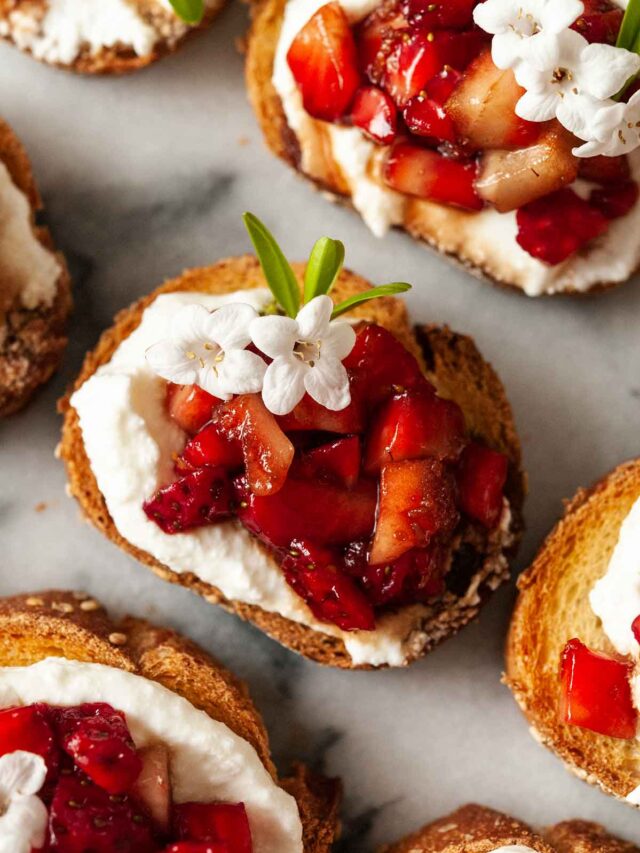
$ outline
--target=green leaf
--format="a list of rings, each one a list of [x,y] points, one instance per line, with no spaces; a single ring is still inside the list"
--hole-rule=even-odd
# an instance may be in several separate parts
[[[365,292],[356,294],[340,303],[335,307],[332,313],[332,319],[334,319],[357,305],[379,297],[405,292],[412,288],[409,283],[398,282],[375,287]]]
[[[204,0],[169,0],[177,15],[185,22],[189,24],[199,24],[203,18],[205,9],[204,4]]]
[[[629,0],[628,4],[617,39],[616,46],[622,48],[629,50],[634,51],[636,43],[640,35],[640,0]]]
[[[342,242],[328,237],[323,237],[316,242],[309,257],[305,273],[304,286],[304,303],[308,302],[316,296],[327,294],[333,285],[343,266],[345,254],[345,249]]]
[[[300,291],[294,272],[275,239],[265,225],[252,213],[247,212],[243,216],[243,220],[248,232],[263,270],[269,287],[277,301],[288,316],[295,317],[299,309],[300,303]]]

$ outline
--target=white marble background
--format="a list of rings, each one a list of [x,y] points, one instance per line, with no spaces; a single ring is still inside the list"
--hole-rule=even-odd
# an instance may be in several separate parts
[[[267,153],[244,94],[242,61],[235,44],[245,31],[247,13],[243,5],[233,5],[210,32],[150,70],[122,79],[82,79],[40,65],[0,45],[0,112],[15,128],[30,151],[57,241],[66,252],[74,274],[76,308],[64,370],[23,414],[0,425],[0,594],[52,586],[86,587],[117,612],[128,610],[178,627],[218,655],[249,683],[271,731],[276,756],[282,768],[297,755],[343,778],[346,790],[344,850],[365,853],[466,801],[479,800],[540,824],[574,816],[600,820],[636,841],[640,840],[640,815],[566,774],[558,761],[533,741],[507,689],[500,684],[503,641],[514,589],[500,590],[477,623],[408,671],[353,673],[324,670],[284,650],[249,627],[185,591],[165,585],[80,522],[76,506],[65,497],[63,467],[52,457],[60,426],[54,403],[115,311],[183,269],[249,250],[239,214],[249,208],[268,221],[292,258],[304,258],[315,238],[326,233],[345,240],[349,265],[378,282],[401,279],[415,283],[408,300],[416,321],[438,321],[472,334],[505,380],[522,435],[531,490],[527,508],[528,532],[517,568],[524,568],[561,510],[561,500],[640,450],[640,335],[640,281],[598,298],[532,300],[481,284],[397,233],[378,242],[352,213],[329,204]]]

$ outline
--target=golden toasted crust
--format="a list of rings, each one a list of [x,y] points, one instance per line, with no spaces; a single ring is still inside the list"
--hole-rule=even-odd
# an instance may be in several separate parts
[[[39,386],[45,383],[58,367],[67,342],[66,325],[71,306],[70,280],[64,257],[59,253],[55,253],[60,269],[56,296],[51,306],[30,310],[17,303],[4,314],[0,311],[0,417],[15,413],[25,405]],[[47,227],[36,225],[35,216],[42,206],[26,152],[8,124],[0,120],[0,160],[7,168],[15,185],[27,196],[32,209],[34,234],[43,246],[51,251],[56,251]]]
[[[470,804],[428,825],[397,843],[384,848],[380,853],[493,853],[499,846],[522,845],[540,853],[636,853],[638,848],[611,836],[600,826],[579,821],[569,821],[538,833],[522,822],[486,807]]]
[[[159,6],[155,0],[127,0],[132,6],[136,7],[142,18],[157,29],[160,35],[150,52],[140,56],[129,46],[122,44],[102,48],[96,52],[92,52],[85,46],[71,64],[46,62],[52,65],[82,74],[103,75],[120,75],[141,69],[176,51],[188,40],[198,33],[208,28],[224,6],[226,0],[218,0],[206,9],[205,14],[199,25],[185,25],[169,10]],[[9,19],[10,13],[19,10],[34,17],[36,22],[43,13],[48,0],[0,0],[0,22]],[[9,32],[4,39],[13,44],[20,47]],[[24,52],[31,53],[28,49],[23,48]]]
[[[263,631],[291,649],[321,663],[347,668],[353,665],[342,641],[255,606],[225,599],[220,590],[187,573],[178,574],[128,543],[119,533],[110,517],[87,458],[77,415],[70,403],[71,393],[85,382],[99,366],[109,360],[117,347],[139,324],[143,311],[158,294],[174,291],[194,291],[219,293],[264,286],[263,276],[255,258],[247,256],[222,261],[212,267],[188,271],[182,277],[169,282],[118,315],[114,326],[104,333],[94,351],[89,353],[73,388],[60,404],[65,416],[60,453],[66,464],[71,492],[78,500],[87,518],[110,539],[166,580],[184,585],[252,622]],[[484,362],[470,339],[436,327],[419,329],[420,345],[410,328],[404,304],[398,299],[385,298],[376,300],[354,311],[353,315],[376,322],[391,330],[424,366],[427,357],[426,373],[443,395],[454,398],[464,409],[473,432],[507,454],[511,460],[508,495],[513,509],[514,548],[521,531],[521,507],[524,490],[518,438],[504,390],[492,368]],[[506,566],[494,556],[475,569],[474,577],[465,579],[474,592],[469,596],[450,593],[434,606],[422,628],[427,635],[424,644],[415,650],[412,659],[420,656],[438,642],[454,633],[476,615],[484,601],[507,575]],[[361,278],[345,270],[332,292],[337,301],[370,286]],[[302,278],[303,265],[294,265],[297,275]],[[236,525],[237,535],[248,534]]]
[[[246,685],[195,644],[170,629],[160,628],[140,619],[128,617],[116,622],[111,620],[99,603],[87,594],[52,590],[0,599],[0,666],[28,666],[50,656],[98,663],[122,669],[155,681],[185,698],[212,718],[223,723],[254,747],[264,765],[276,781],[277,775],[271,758],[268,737],[263,721],[250,699]],[[338,781],[316,776],[303,767],[296,766],[292,776],[281,781],[282,786],[297,799],[303,824],[305,853],[328,853],[337,833],[341,788]]]
[[[519,579],[520,594],[512,619],[506,647],[507,682],[528,719],[535,734],[564,760],[570,768],[591,783],[597,783],[606,791],[624,799],[640,782],[640,752],[637,742],[609,738],[577,727],[560,724],[557,718],[559,691],[558,669],[562,650],[569,639],[577,637],[592,648],[607,651],[610,647],[599,620],[590,609],[588,594],[597,580],[604,575],[619,535],[620,526],[640,493],[640,459],[622,465],[590,488],[580,490],[567,505],[565,515],[548,536],[532,565]]]

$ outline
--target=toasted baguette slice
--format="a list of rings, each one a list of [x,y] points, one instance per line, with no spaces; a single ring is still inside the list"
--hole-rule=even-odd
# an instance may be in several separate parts
[[[599,825],[578,821],[568,821],[538,832],[520,821],[488,808],[473,804],[462,807],[453,813],[432,823],[397,843],[384,848],[380,853],[493,853],[496,849],[520,845],[540,853],[639,853],[640,848],[611,836]]]
[[[47,381],[58,367],[67,342],[66,325],[71,306],[70,280],[64,257],[55,251],[49,230],[36,222],[36,216],[43,208],[25,150],[9,126],[0,119],[0,165],[6,168],[13,184],[27,199],[31,209],[31,226],[34,236],[46,251],[54,257],[59,269],[55,296],[51,304],[28,308],[24,306],[17,290],[26,282],[24,272],[16,273],[16,263],[3,260],[2,242],[0,239],[0,417],[14,413],[25,405],[38,387]],[[2,209],[3,200],[0,196],[0,220],[7,216]]]
[[[556,752],[573,771],[589,782],[599,785],[607,792],[624,799],[640,782],[640,751],[637,742],[606,737],[578,727],[559,723],[557,712],[560,690],[558,674],[561,653],[568,639],[577,637],[593,649],[606,650],[611,647],[599,621],[590,608],[588,596],[596,581],[605,574],[623,522],[640,493],[640,459],[622,465],[590,488],[580,490],[567,505],[564,517],[550,533],[532,565],[518,580],[520,594],[512,619],[506,647],[507,682],[528,720],[536,737]]]
[[[296,765],[292,776],[279,780],[271,757],[268,736],[261,717],[251,700],[246,685],[195,644],[170,629],[160,628],[133,616],[114,622],[97,601],[84,593],[50,590],[42,592],[0,599],[0,666],[28,666],[49,657],[58,657],[116,667],[157,682],[190,702],[252,745],[271,776],[297,800],[302,821],[305,853],[327,853],[338,833],[338,813],[342,788],[338,780],[330,780],[313,773],[302,765]]]
[[[509,576],[506,558],[511,556],[519,540],[522,528],[521,512],[524,490],[519,444],[511,411],[502,386],[492,367],[483,360],[470,338],[458,335],[445,328],[427,326],[411,330],[403,302],[397,299],[385,298],[370,302],[353,312],[352,316],[371,320],[391,330],[424,365],[426,374],[446,397],[454,399],[464,411],[470,431],[489,445],[505,453],[511,462],[506,492],[512,508],[511,543],[504,553],[477,554],[449,574],[452,587],[412,629],[422,632],[423,639],[408,653],[407,663],[423,655],[438,642],[451,635],[477,615],[482,603]],[[159,294],[175,291],[221,293],[266,285],[256,258],[246,256],[222,261],[212,267],[192,270],[169,282],[118,315],[114,326],[104,333],[94,351],[88,354],[79,376],[69,393],[61,402],[64,422],[60,452],[66,465],[71,493],[77,498],[86,517],[111,540],[166,580],[184,585],[252,622],[263,631],[289,648],[321,663],[346,668],[354,666],[341,638],[318,632],[282,616],[242,602],[226,600],[220,590],[187,573],[177,573],[127,542],[115,527],[98,487],[85,451],[78,415],[70,403],[71,393],[82,385],[100,366],[109,360],[118,346],[139,324],[144,310]],[[343,272],[331,295],[338,301],[369,287],[363,279],[349,272]],[[250,536],[246,531],[235,526],[234,536]],[[294,265],[295,272],[302,281],[303,265]]]
[[[226,0],[207,0],[205,14],[200,24],[191,26],[181,20],[169,5],[156,0],[108,0],[110,9],[105,8],[104,15],[111,15],[105,30],[105,45],[94,49],[88,42],[79,42],[77,52],[74,56],[67,46],[61,51],[57,38],[47,38],[47,15],[54,0],[0,0],[0,36],[36,58],[49,64],[83,74],[106,74],[117,75],[138,70],[177,50],[186,40],[196,33],[208,28],[223,6]],[[122,7],[119,17],[123,27],[122,40],[113,40],[113,22],[118,6]],[[60,28],[60,14],[71,16],[74,6],[73,2],[57,13],[56,29]],[[73,0],[79,9],[87,0]],[[135,38],[139,42],[134,49],[132,42]],[[130,21],[124,14],[130,9]],[[125,20],[131,32],[124,30]],[[69,21],[69,29],[73,32],[73,22]]]

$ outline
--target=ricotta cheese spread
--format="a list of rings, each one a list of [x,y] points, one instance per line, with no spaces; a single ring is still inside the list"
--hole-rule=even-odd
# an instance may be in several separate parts
[[[302,828],[296,801],[275,783],[252,746],[222,723],[214,720],[183,698],[156,682],[113,667],[58,658],[49,658],[30,666],[0,668],[0,708],[39,702],[65,707],[91,702],[106,702],[125,713],[134,743],[140,748],[159,741],[170,750],[173,797],[176,802],[244,802],[249,817],[255,853],[303,853]]]
[[[18,300],[25,309],[34,309],[40,306],[50,306],[55,298],[61,267],[54,254],[43,246],[37,238],[32,227],[32,213],[28,198],[14,183],[5,164],[0,159],[0,316]]]
[[[640,231],[640,203],[627,216],[611,222],[608,230],[584,255],[579,254],[556,266],[549,266],[528,254],[516,242],[517,227],[515,211],[502,214],[490,207],[471,215],[428,202],[421,202],[393,191],[377,180],[371,166],[373,155],[381,149],[356,129],[326,123],[332,156],[348,185],[353,204],[376,236],[383,236],[391,226],[402,225],[408,203],[422,205],[425,217],[433,221],[436,244],[442,251],[453,252],[497,278],[517,283],[529,297],[569,290],[585,291],[600,283],[625,281],[640,263],[640,242],[632,237]],[[280,97],[287,121],[300,143],[303,171],[313,175],[316,171],[318,124],[304,109],[300,93],[286,60],[287,51],[298,32],[327,0],[288,0],[274,62],[272,82]],[[355,25],[379,5],[380,0],[340,0],[350,22]],[[640,183],[640,149],[630,156],[633,178]],[[445,223],[442,212],[447,211],[452,220]]]

